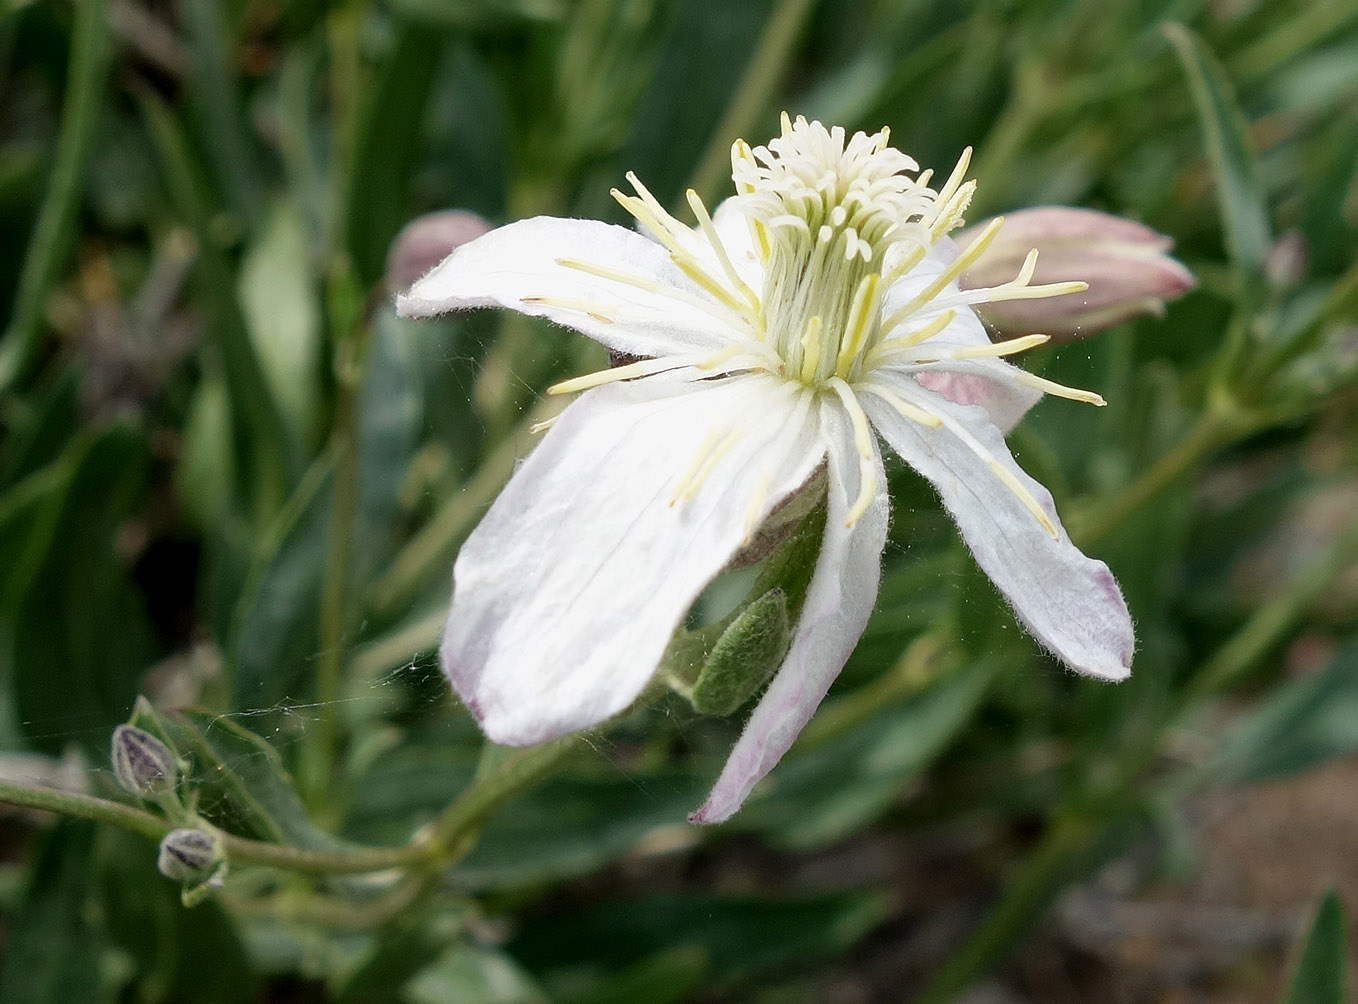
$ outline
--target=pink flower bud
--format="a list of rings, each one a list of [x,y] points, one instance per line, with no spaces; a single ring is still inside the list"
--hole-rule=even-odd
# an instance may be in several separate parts
[[[1165,302],[1177,298],[1197,285],[1191,273],[1179,262],[1168,255],[1173,240],[1135,221],[1088,209],[1052,206],[1022,210],[1007,216],[995,240],[963,275],[959,283],[965,290],[998,286],[1014,278],[1032,248],[1040,251],[1032,284],[1079,280],[1089,283],[1086,291],[1045,298],[978,304],[977,311],[1002,338],[1034,333],[1047,333],[1057,340],[1074,340],[1100,331],[1142,314],[1163,315]],[[958,245],[964,250],[990,222],[985,221],[958,234]]]
[[[476,214],[461,210],[446,210],[419,216],[405,225],[391,244],[386,263],[386,277],[389,288],[403,291],[427,273],[455,249],[489,232],[490,224]]]

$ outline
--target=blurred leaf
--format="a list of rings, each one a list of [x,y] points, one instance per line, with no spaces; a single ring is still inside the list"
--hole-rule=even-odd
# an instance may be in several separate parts
[[[805,750],[794,749],[765,782],[764,794],[757,794],[733,821],[735,827],[769,833],[776,841],[797,848],[821,847],[838,840],[875,818],[898,797],[907,780],[930,763],[972,717],[994,673],[991,665],[978,663],[951,674],[921,692]],[[833,715],[833,703],[822,710],[822,715]]]
[[[75,737],[102,758],[107,750],[108,733],[126,714],[151,655],[151,633],[141,601],[114,553],[115,532],[139,493],[147,459],[145,444],[130,428],[114,426],[95,438],[84,434],[73,440],[61,458],[25,482],[35,490],[11,515],[15,522],[0,521],[0,553],[10,553],[0,605],[0,666],[12,684],[20,718],[35,749],[56,753]]]
[[[314,430],[321,368],[321,319],[313,273],[311,250],[300,214],[290,203],[279,201],[270,208],[254,241],[246,250],[238,275],[238,289],[245,324],[271,392],[292,431],[293,438],[304,443]]]
[[[1184,66],[1206,140],[1208,157],[1213,169],[1227,246],[1232,260],[1242,276],[1251,279],[1259,274],[1271,240],[1265,193],[1254,158],[1246,139],[1246,122],[1237,104],[1233,88],[1219,63],[1198,36],[1182,25],[1170,24],[1163,29]]]
[[[568,8],[566,0],[394,0],[393,5],[402,15],[460,27],[489,27],[520,20],[533,21],[556,21],[563,18]]]
[[[63,821],[52,830],[38,858],[22,909],[7,933],[6,951],[0,966],[0,1000],[7,1004],[98,1004],[115,999],[110,988],[103,986],[100,974],[100,956],[103,945],[103,933],[92,920],[89,908],[91,866],[96,826],[82,821]]]
[[[700,801],[708,781],[678,770],[636,776],[629,774],[606,778],[557,777],[514,804],[513,810],[497,814],[486,827],[476,848],[459,864],[456,873],[458,883],[468,888],[518,887],[589,872],[624,855],[649,834],[662,829],[671,830],[683,841],[695,836],[684,820]]]
[[[526,921],[509,948],[535,972],[576,965],[585,958],[595,965],[626,966],[664,951],[685,947],[701,949],[710,961],[710,983],[726,983],[783,967],[803,966],[844,951],[875,927],[887,915],[888,898],[882,893],[855,892],[779,899],[728,898],[702,895],[659,895],[589,904],[577,909],[557,911]]]
[[[1317,911],[1289,989],[1283,1004],[1345,1004],[1345,971],[1347,952],[1343,911],[1336,893],[1332,891],[1326,895]]]
[[[359,127],[359,138],[345,200],[346,244],[363,285],[372,286],[381,280],[389,243],[409,216],[411,175],[419,152],[424,113],[445,39],[443,33],[426,24],[400,26],[393,41],[389,43],[373,84],[368,89]]]
[[[613,972],[598,980],[598,985],[584,990],[574,990],[559,997],[564,1004],[634,1004],[639,1001],[648,1004],[673,1004],[686,999],[704,983],[709,966],[707,953],[702,947],[681,945],[649,956],[617,972]]]
[[[134,959],[147,991],[143,999],[172,1001],[176,1004],[241,1004],[256,999],[258,984],[232,923],[219,904],[210,899],[190,909],[182,904],[178,885],[153,873],[156,847],[139,836],[110,830],[102,835],[101,873],[109,941]]]
[[[107,20],[107,0],[83,0],[76,8],[76,22],[71,44],[66,98],[56,154],[50,172],[50,181],[32,233],[19,282],[13,316],[0,340],[0,389],[6,389],[23,376],[39,347],[46,298],[74,240],[74,229],[87,158],[103,97],[111,48]]]
[[[333,849],[341,843],[310,823],[277,751],[268,742],[229,718],[200,711],[160,711],[140,700],[130,723],[162,738],[178,756],[191,756],[194,766],[185,781],[191,790],[198,792],[200,814],[222,829],[244,836],[303,848]]]
[[[454,933],[432,930],[428,924],[412,925],[391,925],[377,934],[373,945],[357,965],[332,987],[332,1004],[395,1004],[408,996],[401,989],[411,978],[428,969],[429,960],[438,956]],[[448,996],[446,1000],[483,1000],[478,995]]]
[[[500,952],[468,945],[460,945],[446,952],[406,985],[400,998],[408,1004],[450,1004],[455,1001],[482,1004],[549,1004],[547,997],[515,962]]]
[[[1230,783],[1246,783],[1297,772],[1358,749],[1358,641],[1350,639],[1325,668],[1300,679],[1289,681],[1274,688],[1255,708],[1232,725],[1208,770]]]

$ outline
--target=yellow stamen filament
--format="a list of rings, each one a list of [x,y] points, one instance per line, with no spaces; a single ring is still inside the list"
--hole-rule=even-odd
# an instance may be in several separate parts
[[[870,430],[866,416],[852,389],[840,377],[832,377],[826,382],[841,399],[849,415],[853,429],[856,449],[858,454],[860,483],[858,496],[846,515],[845,528],[852,528],[866,511],[871,503],[877,489],[876,465]]]
[[[868,367],[876,365],[882,358],[898,350],[910,348],[920,344],[935,336],[953,322],[957,311],[950,309],[941,312],[928,324],[899,336],[892,336],[884,340],[870,350],[866,362]]]
[[[1100,395],[1094,392],[1061,384],[1022,370],[1017,370],[1011,375],[1016,382],[1050,395],[1102,407],[1108,403]]]
[[[1023,483],[989,451],[964,427],[946,414],[940,414],[919,401],[918,406],[927,413],[933,414],[977,456],[1034,517],[1053,540],[1059,540],[1059,532],[1050,517]]]
[[[749,306],[739,300],[728,290],[706,272],[701,263],[690,255],[672,252],[671,259],[686,275],[715,298],[735,311],[753,322],[755,315]]]
[[[1010,339],[997,343],[961,347],[939,351],[933,358],[914,360],[918,362],[931,362],[944,359],[957,360],[1004,357],[1020,353],[1050,342],[1050,336],[1045,334],[1031,334],[1022,337]]]
[[[587,261],[570,258],[560,258],[555,261],[560,266],[636,288],[655,295],[665,296],[687,305],[703,311],[727,324],[732,323],[728,309],[705,298],[689,294],[685,291],[643,276]]]
[[[720,441],[716,442],[717,432],[711,432],[697,452],[693,460],[678,483],[668,502],[672,508],[681,500],[687,501],[695,496],[717,465],[742,436],[738,430],[732,430]]]
[[[520,298],[520,302],[526,304],[537,304],[581,312],[601,323],[613,323],[617,320],[613,310],[605,305],[586,300],[580,299],[550,296],[527,296]]]
[[[530,435],[537,435],[547,430],[554,425],[561,415],[556,415],[541,421],[532,423],[529,428]]]
[[[766,471],[760,474],[757,480],[746,511],[742,542],[743,546],[750,543],[759,524],[759,517],[766,499],[771,481],[771,475]]]
[[[697,192],[691,188],[686,191],[686,198],[698,221],[700,227],[731,284],[748,302],[751,310],[758,311],[760,303],[757,294],[743,281],[733,265],[708,212]]]
[[[957,163],[946,182],[940,189],[935,204],[941,206],[948,202],[958,190],[964,179],[969,166],[973,151],[969,145],[962,152]]]
[[[882,399],[906,419],[926,427],[933,428],[942,427],[943,421],[937,416],[904,400],[884,385],[873,382],[859,384],[860,390],[874,394]]]
[[[1003,221],[1002,218],[995,218],[968,248],[960,255],[932,282],[909,301],[891,314],[883,326],[888,330],[896,326],[932,299],[971,265],[994,240]]]
[[[818,368],[821,352],[821,341],[820,334],[823,321],[819,315],[813,315],[809,320],[805,331],[800,341],[803,351],[803,356],[801,366],[801,379],[804,384],[811,384]]]
[[[879,306],[880,274],[871,273],[859,283],[850,308],[836,363],[836,374],[842,378],[848,378],[855,362],[868,338],[872,319],[878,315]]]
[[[656,359],[648,359],[621,366],[609,368],[562,381],[547,388],[547,394],[556,395],[572,393],[614,382],[649,376],[695,364],[700,361],[697,357],[678,356]]]

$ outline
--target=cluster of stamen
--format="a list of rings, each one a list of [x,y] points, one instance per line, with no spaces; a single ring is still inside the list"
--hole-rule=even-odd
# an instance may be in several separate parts
[[[1044,334],[977,346],[929,345],[955,320],[957,311],[981,303],[1062,295],[1087,288],[1082,281],[1032,285],[1038,251],[1031,251],[1015,279],[993,288],[961,290],[956,282],[994,240],[1002,221],[996,218],[971,244],[907,302],[884,309],[886,292],[920,264],[938,242],[961,224],[976,184],[966,180],[970,149],[937,191],[929,186],[932,174],[889,145],[889,131],[853,134],[783,114],[781,136],[758,148],[738,140],[731,150],[736,207],[746,219],[762,276],[761,288],[755,290],[737,267],[697,193],[686,192],[697,228],[681,223],[629,172],[635,195],[612,191],[618,202],[669,251],[672,262],[703,292],[689,293],[651,277],[577,259],[558,259],[560,265],[697,307],[742,336],[721,350],[643,360],[558,383],[549,393],[567,393],[688,368],[711,376],[765,370],[803,388],[802,397],[831,392],[841,400],[851,420],[860,464],[860,490],[846,517],[850,527],[864,514],[877,488],[875,451],[870,427],[856,393],[872,393],[910,420],[928,427],[946,426],[977,454],[1053,537],[1057,532],[1049,516],[1010,471],[924,393],[904,395],[872,377],[882,367],[920,368],[959,360],[1007,356],[1046,342]],[[740,434],[735,432],[703,445],[674,486],[670,505],[691,497]],[[1015,370],[1013,380],[1050,394],[1102,405],[1100,396]],[[557,299],[551,302],[608,324],[612,313],[602,305]]]

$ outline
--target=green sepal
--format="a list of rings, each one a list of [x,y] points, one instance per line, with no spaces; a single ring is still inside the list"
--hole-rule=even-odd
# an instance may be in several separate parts
[[[772,589],[750,603],[720,635],[700,671],[689,698],[695,710],[702,714],[726,716],[736,711],[766,683],[784,657],[791,640],[787,598],[782,589]]]
[[[821,547],[827,511],[823,500],[814,505],[768,558],[748,596],[753,597],[722,621],[696,629],[677,631],[662,662],[670,687],[685,697],[699,713],[725,717],[736,711],[765,685],[788,652]]]

